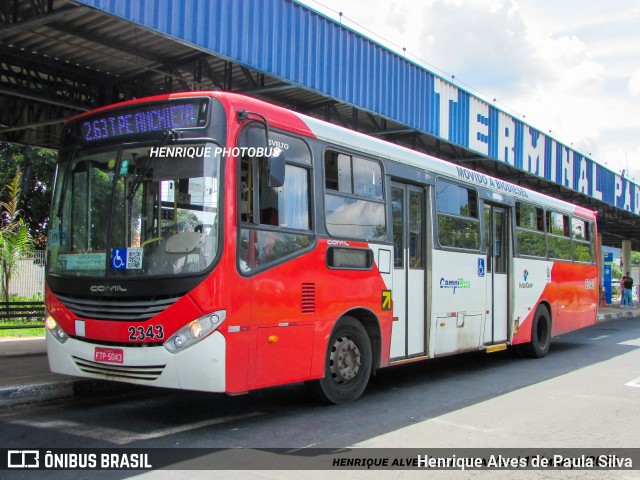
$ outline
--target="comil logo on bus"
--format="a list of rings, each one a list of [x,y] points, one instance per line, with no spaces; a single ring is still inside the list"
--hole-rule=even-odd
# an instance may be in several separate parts
[[[90,285],[90,291],[94,293],[126,292],[127,290],[126,288],[120,285]]]

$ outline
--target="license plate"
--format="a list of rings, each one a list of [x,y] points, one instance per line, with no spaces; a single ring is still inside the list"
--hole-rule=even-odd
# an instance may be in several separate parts
[[[94,354],[94,360],[100,362],[117,363],[122,364],[124,359],[123,349],[106,348],[102,347],[96,347]]]

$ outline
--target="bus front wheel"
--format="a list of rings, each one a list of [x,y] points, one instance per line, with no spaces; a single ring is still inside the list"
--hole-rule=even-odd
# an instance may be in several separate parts
[[[547,355],[550,349],[551,337],[551,318],[548,310],[544,305],[539,305],[535,313],[532,324],[531,342],[522,346],[526,355],[533,358],[541,358]]]
[[[306,382],[307,386],[312,394],[323,403],[338,404],[349,402],[358,399],[364,391],[368,383],[372,366],[372,350],[368,335],[362,324],[352,317],[343,317],[335,327],[328,344],[325,361],[325,376],[321,379]]]

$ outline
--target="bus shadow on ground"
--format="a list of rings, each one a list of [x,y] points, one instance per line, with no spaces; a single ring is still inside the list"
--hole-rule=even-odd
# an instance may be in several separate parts
[[[626,319],[592,327],[553,339],[549,355],[540,359],[526,358],[515,348],[492,354],[474,352],[444,357],[382,369],[372,378],[364,394],[358,401],[342,405],[322,406],[310,397],[301,383],[263,389],[238,397],[215,396],[217,413],[229,415],[258,410],[264,414],[247,421],[253,436],[265,435],[271,447],[291,447],[293,438],[295,446],[314,445],[332,447],[345,446],[423,420],[441,415],[605,361],[627,353],[638,347],[619,344],[640,336],[640,319]],[[195,393],[186,396],[181,392],[180,409],[198,409],[198,405],[214,398],[210,395]],[[244,437],[241,433],[238,438],[244,446],[256,445],[250,435]]]

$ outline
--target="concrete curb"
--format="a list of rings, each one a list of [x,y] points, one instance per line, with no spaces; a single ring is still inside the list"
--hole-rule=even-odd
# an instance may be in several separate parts
[[[75,380],[66,380],[68,381],[53,382],[5,387],[0,389],[0,409],[19,406],[23,406],[41,403],[73,397],[76,385],[79,382]]]
[[[0,358],[30,355],[46,354],[46,342],[44,337],[38,337],[12,338],[0,337]]]
[[[627,311],[611,312],[597,315],[597,323],[620,319],[621,318],[631,318],[640,316],[640,311],[636,311],[636,309],[631,309]]]
[[[99,397],[129,393],[136,390],[139,386],[117,382],[81,378],[58,381],[53,381],[5,387],[0,388],[0,411],[11,408],[40,405],[50,402],[73,399],[87,399],[93,396]],[[140,387],[141,391],[145,387]]]

